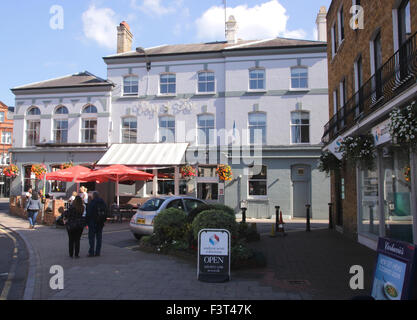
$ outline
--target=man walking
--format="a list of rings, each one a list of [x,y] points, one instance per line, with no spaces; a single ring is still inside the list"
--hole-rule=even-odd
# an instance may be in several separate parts
[[[99,193],[95,191],[93,194],[93,198],[91,202],[87,205],[86,221],[88,226],[88,230],[89,244],[90,245],[88,257],[99,256],[101,252],[102,238],[102,232],[106,218],[107,207],[103,199],[100,198]]]

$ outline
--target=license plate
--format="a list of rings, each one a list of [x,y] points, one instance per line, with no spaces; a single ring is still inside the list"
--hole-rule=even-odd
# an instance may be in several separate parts
[[[145,224],[145,219],[139,218],[138,220],[137,218],[137,223],[140,224]]]

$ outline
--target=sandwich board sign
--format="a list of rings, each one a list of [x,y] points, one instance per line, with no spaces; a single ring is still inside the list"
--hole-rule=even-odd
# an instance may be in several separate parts
[[[407,300],[414,299],[416,294],[416,261],[417,255],[415,246],[408,243],[385,238],[379,238],[378,245],[378,254],[377,263],[375,269],[372,290],[372,297],[376,300]]]
[[[223,229],[201,229],[198,235],[198,258],[197,275],[199,281],[210,282],[225,282],[230,280],[230,265],[231,261],[230,256],[231,241],[230,231]]]

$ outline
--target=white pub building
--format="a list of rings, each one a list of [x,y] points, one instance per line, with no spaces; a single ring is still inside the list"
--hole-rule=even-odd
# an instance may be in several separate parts
[[[248,200],[247,217],[266,218],[274,215],[276,206],[280,206],[285,218],[305,217],[305,204],[312,204],[312,218],[326,218],[330,196],[330,180],[317,169],[322,146],[321,142],[322,128],[328,120],[328,106],[326,24],[325,13],[318,14],[319,41],[311,41],[277,38],[260,40],[237,40],[237,23],[232,15],[227,23],[226,41],[209,43],[168,45],[132,50],[133,36],[127,23],[123,21],[118,28],[118,53],[104,58],[107,68],[107,81],[85,72],[18,87],[11,89],[16,96],[14,120],[13,163],[19,167],[20,173],[12,182],[11,195],[20,195],[37,182],[30,169],[33,164],[45,164],[48,171],[58,170],[63,163],[103,166],[121,164],[156,174],[153,181],[135,182],[120,186],[119,193],[122,197],[144,198],[157,195],[176,194],[188,194],[212,202],[219,202],[231,206],[238,214],[241,200]],[[47,193],[65,198],[75,189],[74,183],[46,182]],[[111,203],[115,194],[114,183],[97,184],[89,183],[87,189],[100,191]],[[216,173],[218,163],[231,165],[233,177],[231,181],[221,181]],[[185,164],[195,167],[197,176],[190,179],[183,179],[180,170]]]

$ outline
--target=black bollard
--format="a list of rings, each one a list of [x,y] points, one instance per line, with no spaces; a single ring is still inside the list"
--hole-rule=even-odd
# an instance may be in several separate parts
[[[332,212],[332,205],[333,205],[332,203],[328,203],[329,207],[329,229],[333,229],[333,225]]]
[[[279,222],[279,216],[280,206],[275,206],[276,212],[276,217],[275,228],[275,232],[279,231],[278,230]]]
[[[242,211],[242,223],[246,223],[246,212],[247,208],[243,208],[241,209]]]
[[[306,220],[307,218],[306,225],[306,231],[309,232],[311,231],[310,226],[310,209],[311,205],[307,204],[306,207]]]

